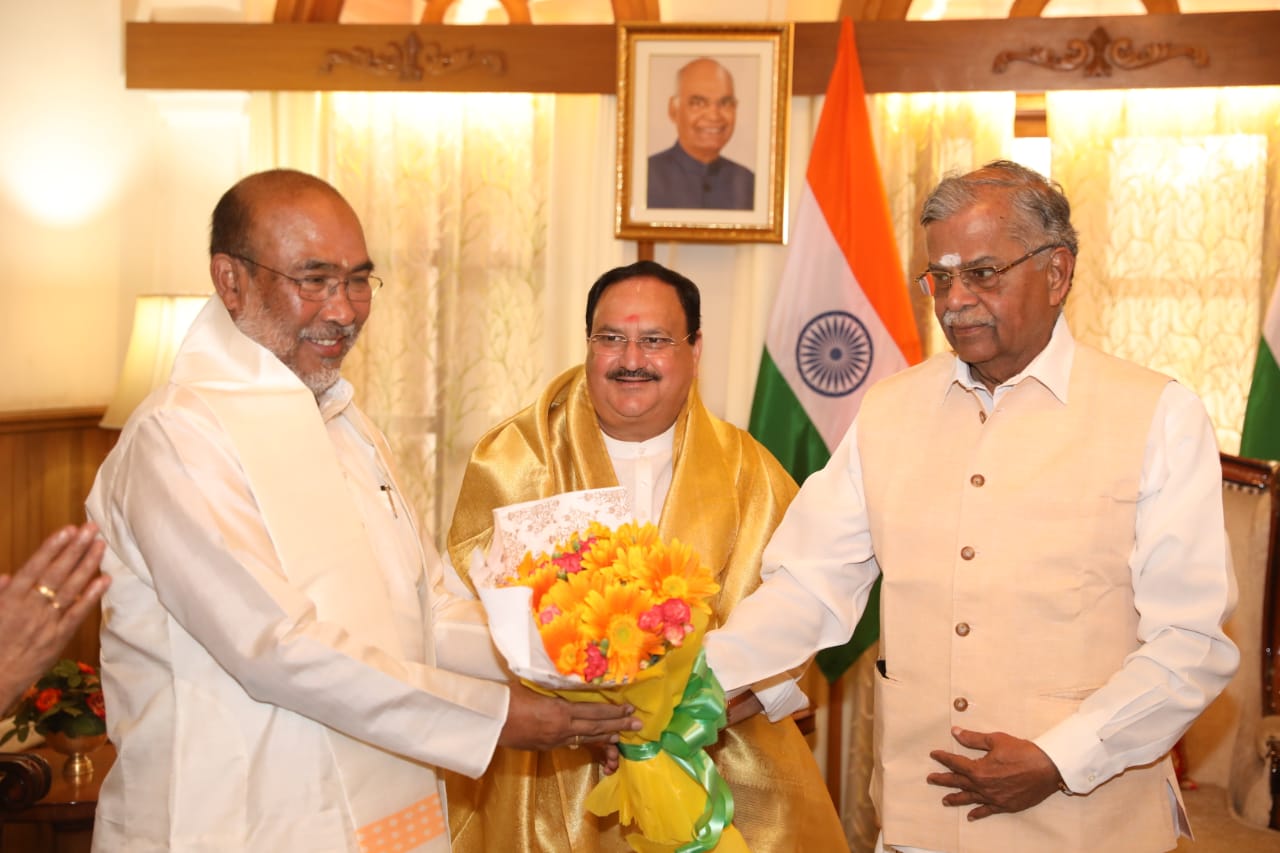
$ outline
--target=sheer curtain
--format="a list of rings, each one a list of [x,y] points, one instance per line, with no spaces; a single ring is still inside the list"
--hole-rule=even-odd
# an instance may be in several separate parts
[[[543,317],[548,295],[546,265],[553,101],[548,96],[411,93],[270,94],[258,112],[257,166],[289,166],[311,171],[329,180],[346,196],[362,220],[371,256],[386,282],[359,343],[344,365],[344,375],[354,383],[359,403],[387,435],[410,503],[437,542],[444,537],[468,453],[483,431],[531,401],[547,378]]]
[[[1070,197],[1082,249],[1066,311],[1077,339],[1171,375],[1198,393],[1210,412],[1222,450],[1236,453],[1263,313],[1280,264],[1280,87],[1048,93],[1045,103],[1052,146],[1052,172]]]
[[[991,160],[1010,157],[1013,141],[1013,121],[1017,103],[1012,92],[988,92],[984,93],[930,93],[877,95],[869,99],[873,105],[873,132],[903,266],[909,276],[927,267],[927,255],[918,218],[925,199],[945,173],[970,171]],[[925,353],[931,354],[947,347],[932,313],[932,303],[912,285],[911,292]]]

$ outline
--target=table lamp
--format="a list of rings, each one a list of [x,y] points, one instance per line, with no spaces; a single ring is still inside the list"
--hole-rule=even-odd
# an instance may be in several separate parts
[[[174,357],[189,327],[208,300],[209,296],[163,294],[139,296],[136,301],[134,319],[123,370],[113,398],[100,423],[101,428],[121,429],[135,407],[155,388],[167,381]]]

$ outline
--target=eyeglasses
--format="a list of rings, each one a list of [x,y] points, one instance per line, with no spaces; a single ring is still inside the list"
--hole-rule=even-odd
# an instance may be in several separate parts
[[[369,303],[373,296],[383,285],[382,279],[365,271],[354,272],[345,277],[317,274],[300,277],[296,277],[262,264],[250,258],[228,252],[229,256],[291,281],[297,287],[299,296],[303,299],[318,302],[323,301],[337,292],[338,288],[345,284],[347,299],[353,303]]]
[[[978,266],[960,269],[954,272],[939,270],[928,270],[916,277],[916,282],[924,294],[937,298],[948,294],[954,279],[958,277],[965,287],[973,294],[985,293],[995,289],[1002,274],[1040,253],[1050,249],[1058,248],[1062,244],[1045,244],[1001,267],[987,266]]]
[[[636,343],[643,352],[650,355],[665,353],[680,343],[689,341],[696,333],[691,333],[678,340],[663,336],[643,336],[633,339],[622,335],[605,333],[588,336],[587,340],[594,353],[601,355],[618,355],[624,353],[630,343]]]
[[[714,100],[702,95],[693,95],[688,97],[686,102],[688,107],[695,111],[704,111],[711,108],[713,105],[719,109],[725,111],[736,109],[738,102],[735,96],[730,95],[721,97]]]

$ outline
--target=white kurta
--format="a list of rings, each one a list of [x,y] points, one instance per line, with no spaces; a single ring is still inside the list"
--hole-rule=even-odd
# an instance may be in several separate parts
[[[429,544],[422,544],[392,478],[381,437],[351,402],[351,387],[342,381],[317,402],[283,364],[239,333],[216,298],[197,319],[177,359],[172,382],[147,400],[132,417],[97,478],[87,509],[109,545],[103,566],[113,582],[103,604],[102,655],[109,732],[120,756],[102,786],[93,841],[98,850],[264,851],[447,850],[442,790],[432,765],[478,776],[489,762],[507,711],[508,689],[458,672],[501,678],[477,604],[448,597],[441,588],[441,562]]]
[[[1070,790],[1085,794],[1126,769],[1158,760],[1227,682],[1238,666],[1238,652],[1221,628],[1236,599],[1225,534],[1220,522],[1207,521],[1202,507],[1220,493],[1221,467],[1212,427],[1200,401],[1184,387],[1170,381],[1161,395],[1147,435],[1139,492],[1134,543],[1129,562],[1142,646],[1108,682],[1084,701],[1074,715],[1034,739],[1056,765]],[[870,534],[855,421],[826,467],[807,479],[764,552],[762,586],[737,607],[724,627],[706,636],[707,660],[728,690],[791,667],[823,648],[845,642],[858,622],[879,571]],[[1075,343],[1061,317],[1049,343],[1025,370],[991,393],[973,381],[967,365],[957,359],[954,380],[974,392],[989,413],[1007,389],[1023,381],[1039,381],[1065,403]],[[921,749],[953,749],[953,744],[921,744]],[[1170,797],[1177,824],[1181,817],[1176,798]]]

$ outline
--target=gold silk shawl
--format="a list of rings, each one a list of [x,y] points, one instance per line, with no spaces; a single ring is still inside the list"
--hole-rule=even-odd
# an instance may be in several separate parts
[[[734,606],[758,585],[761,553],[797,487],[776,460],[748,434],[708,413],[694,387],[675,424],[673,479],[658,522],[661,534],[687,542],[716,572],[721,589],[713,604],[713,627],[723,623]],[[466,471],[448,539],[451,562],[465,578],[473,548],[488,549],[494,508],[569,491],[618,485],[580,366],[554,379],[535,404],[491,430],[477,444]],[[498,748],[486,773],[477,781],[446,772],[450,825],[456,853],[624,853],[629,850],[615,817],[604,819],[588,814],[582,802],[601,776],[588,750],[562,749],[539,753]],[[760,714],[723,731],[709,753],[735,795],[735,823],[754,853],[837,851],[848,849],[843,831],[808,745],[790,719],[773,724]]]

